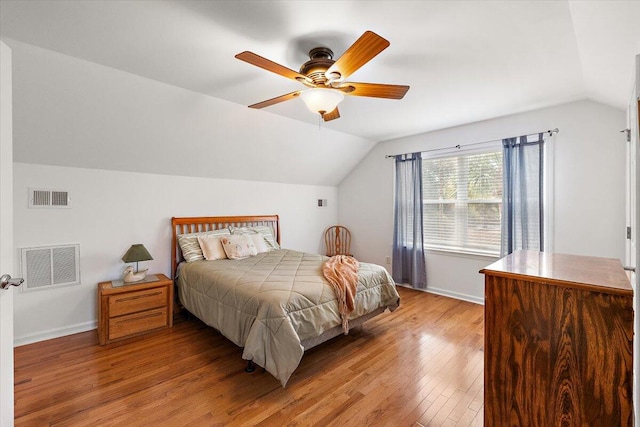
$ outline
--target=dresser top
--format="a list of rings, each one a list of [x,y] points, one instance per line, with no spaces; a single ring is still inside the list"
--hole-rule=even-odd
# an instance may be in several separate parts
[[[534,282],[540,282],[612,294],[633,296],[633,290],[621,264],[619,260],[613,259],[562,254],[533,251],[517,251],[491,264],[479,272],[483,274],[510,278],[524,279]]]

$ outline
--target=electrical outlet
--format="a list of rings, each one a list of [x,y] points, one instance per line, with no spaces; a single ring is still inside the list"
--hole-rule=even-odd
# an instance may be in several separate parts
[[[391,257],[387,256],[386,259],[386,263],[388,266],[391,262]]]

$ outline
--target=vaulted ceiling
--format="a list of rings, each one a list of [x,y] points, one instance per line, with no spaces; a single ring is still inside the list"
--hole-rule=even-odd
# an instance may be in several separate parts
[[[587,98],[624,110],[632,89],[634,57],[640,50],[640,1],[205,1],[0,1],[0,35],[16,40],[246,106],[303,88],[300,84],[233,58],[236,53],[248,50],[295,70],[308,59],[308,50],[320,46],[330,47],[338,58],[365,30],[371,30],[390,41],[389,47],[351,76],[353,81],[411,85],[411,89],[401,101],[348,96],[340,106],[342,118],[324,124],[328,128],[375,142]],[[260,110],[264,114],[275,114],[317,125],[318,117],[307,110],[299,98]]]

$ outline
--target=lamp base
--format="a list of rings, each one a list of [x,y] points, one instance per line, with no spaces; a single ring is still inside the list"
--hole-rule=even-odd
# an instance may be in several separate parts
[[[148,269],[146,269],[136,272],[133,271],[133,267],[130,266],[125,269],[123,273],[124,273],[123,281],[126,283],[137,282],[144,280],[146,276]]]

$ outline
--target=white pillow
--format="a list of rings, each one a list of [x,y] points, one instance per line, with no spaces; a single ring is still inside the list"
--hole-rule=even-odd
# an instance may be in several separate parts
[[[221,242],[222,235],[199,235],[197,239],[203,253],[204,259],[209,260],[213,260],[226,259],[227,257]]]
[[[248,236],[251,238],[257,251],[257,253],[261,253],[268,252],[272,250],[268,245],[267,247],[267,243],[264,238],[261,234],[249,234]]]
[[[257,255],[257,250],[252,240],[248,235],[240,234],[234,234],[236,235],[222,236],[221,241],[223,247],[226,254],[229,259],[242,259]]]

